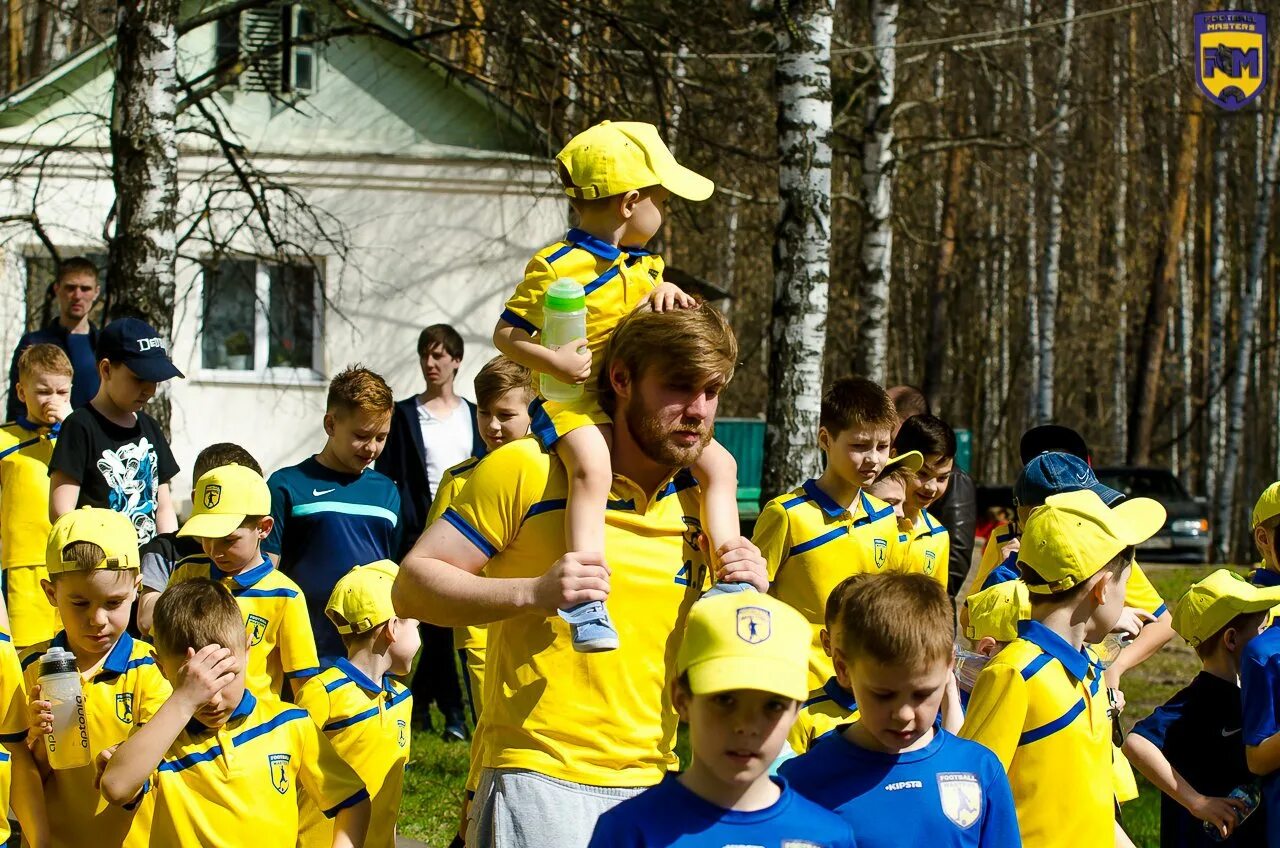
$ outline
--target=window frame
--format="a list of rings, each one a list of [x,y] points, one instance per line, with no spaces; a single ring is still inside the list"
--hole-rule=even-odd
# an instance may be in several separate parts
[[[282,18],[281,35],[282,48],[281,89],[282,93],[301,97],[313,94],[318,90],[319,84],[318,42],[310,42],[300,46],[294,43],[298,35],[298,22],[301,15],[310,15],[312,35],[315,33],[318,21],[314,10],[301,3],[287,3],[282,8]],[[297,64],[296,60],[298,56],[307,56],[311,65],[311,76],[310,85],[306,87],[299,86],[297,80]]]

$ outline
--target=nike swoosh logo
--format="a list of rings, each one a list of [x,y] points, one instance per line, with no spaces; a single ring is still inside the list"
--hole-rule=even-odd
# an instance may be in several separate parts
[[[1241,732],[1242,728],[1236,728],[1238,729],[1227,731],[1229,730],[1223,729],[1221,731],[1221,736],[1225,738],[1232,736]]]
[[[312,489],[312,496],[317,497],[325,495],[336,491],[336,487],[332,489],[322,490]]]

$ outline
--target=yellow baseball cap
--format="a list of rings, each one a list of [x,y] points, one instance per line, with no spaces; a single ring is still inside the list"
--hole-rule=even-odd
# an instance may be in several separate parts
[[[660,137],[657,128],[649,123],[604,121],[573,137],[556,158],[566,170],[574,186],[565,188],[567,194],[578,199],[594,199],[617,195],[631,190],[660,185],[675,195],[693,201],[706,200],[715,189],[712,181],[679,164]]]
[[[969,612],[969,623],[965,629],[965,635],[971,640],[975,641],[988,636],[1000,642],[1010,642],[1018,637],[1017,628],[1018,622],[1030,618],[1030,601],[1026,584],[1020,580],[1008,580],[972,594],[965,602]]]
[[[1194,647],[1215,635],[1238,615],[1268,611],[1280,603],[1280,587],[1257,587],[1238,574],[1224,569],[1218,569],[1190,587],[1178,603],[1173,615],[1172,628]]]
[[[271,496],[266,482],[260,474],[245,466],[233,464],[215,468],[202,475],[196,483],[193,493],[193,513],[176,535],[218,539],[230,535],[250,516],[262,516],[271,514]]]
[[[140,563],[137,536],[133,523],[127,516],[113,510],[86,506],[62,515],[52,526],[46,546],[46,565],[49,573],[54,574],[83,570],[77,562],[63,558],[65,549],[73,543],[86,542],[98,545],[104,551],[104,558],[93,568],[118,570],[139,569]]]
[[[1028,566],[1048,582],[1044,584],[1028,582],[1029,591],[1040,595],[1063,592],[1089,579],[1124,549],[1147,540],[1163,527],[1167,511],[1157,502],[1148,498],[1131,498],[1109,508],[1094,491],[1088,489],[1051,495],[1026,521],[1018,555],[1019,562]]]
[[[751,591],[708,597],[694,604],[689,614],[685,632],[677,657],[677,673],[688,675],[690,691],[696,695],[743,689],[771,692],[796,700],[804,700],[808,694],[808,657],[812,631],[806,619],[792,607],[768,595]]]
[[[924,461],[923,455],[918,451],[913,450],[895,456],[888,460],[881,472],[880,476],[886,475],[896,468],[902,467],[913,473],[917,472],[923,467]]]
[[[1259,497],[1253,509],[1252,518],[1252,529],[1257,527],[1264,522],[1280,513],[1280,480],[1268,486]]]
[[[391,590],[398,571],[398,565],[390,560],[380,560],[361,566],[355,567],[337,582],[324,611],[340,634],[357,634],[366,632],[396,616],[392,603]]]

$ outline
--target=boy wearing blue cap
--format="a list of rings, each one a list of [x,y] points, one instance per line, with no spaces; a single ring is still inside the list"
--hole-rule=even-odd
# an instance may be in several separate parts
[[[599,818],[588,848],[725,848],[732,846],[851,848],[857,844],[847,823],[793,791],[784,779],[770,777],[767,770],[780,751],[807,687],[806,648],[810,638],[809,622],[793,608],[769,596],[734,594],[708,597],[692,606],[677,659],[677,678],[670,687],[674,706],[689,726],[693,758],[687,770],[613,807]]]
[[[63,423],[50,462],[50,519],[54,521],[62,515],[83,505],[111,509],[126,515],[134,526],[140,546],[159,534],[178,530],[168,482],[180,471],[159,424],[142,410],[155,393],[158,383],[183,375],[168,358],[166,341],[148,323],[134,317],[113,321],[100,332],[96,351],[101,386],[89,404],[71,413]]]

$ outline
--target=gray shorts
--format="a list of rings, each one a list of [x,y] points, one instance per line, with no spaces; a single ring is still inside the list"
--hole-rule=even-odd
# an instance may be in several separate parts
[[[631,788],[601,787],[569,782],[527,770],[486,768],[482,771],[477,789],[468,814],[466,848],[587,848],[599,816],[619,803],[642,792],[646,787]]]

